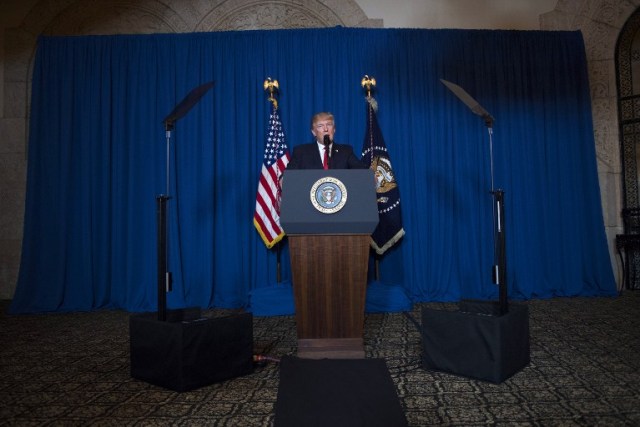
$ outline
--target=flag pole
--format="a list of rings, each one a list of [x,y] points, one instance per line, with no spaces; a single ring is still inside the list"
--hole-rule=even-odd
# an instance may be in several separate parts
[[[276,244],[278,246],[276,247],[277,253],[277,259],[276,264],[277,262],[276,276],[276,280],[279,285],[281,282],[281,241],[280,241]]]
[[[365,74],[361,81],[362,88],[366,90],[367,114],[367,123],[361,158],[374,173],[379,217],[379,222],[371,237],[371,247],[376,252],[375,263],[376,280],[380,280],[379,266],[382,256],[389,248],[397,243],[405,234],[402,224],[399,189],[384,140],[377,119],[378,104],[373,95],[376,85],[376,79]]]
[[[271,79],[269,76],[263,83],[264,90],[269,93],[268,101],[270,101],[275,109],[279,108],[278,107],[278,103],[276,98],[279,88],[279,84],[277,80]],[[281,241],[276,242],[276,279],[277,283],[281,283]]]
[[[376,78],[366,75],[361,79],[361,84],[362,88],[366,90],[366,98],[369,104],[368,108],[372,108],[371,103],[372,98],[371,95],[372,87],[375,87],[376,83]],[[374,265],[375,281],[380,281],[379,266],[379,256],[374,252]],[[373,152],[373,147],[371,147],[371,152]],[[373,143],[373,141],[370,142]]]

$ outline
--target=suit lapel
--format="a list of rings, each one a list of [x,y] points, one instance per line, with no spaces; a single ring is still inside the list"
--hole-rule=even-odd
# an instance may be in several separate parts
[[[339,158],[341,154],[340,155],[340,150],[337,150],[335,142],[332,146],[330,159],[329,160],[329,168],[332,169],[338,168],[340,164]]]
[[[322,169],[323,167],[323,161],[321,156],[319,156],[319,152],[316,145],[315,149],[315,153],[316,153],[314,157],[316,159],[315,164],[316,162],[316,168],[318,168]]]

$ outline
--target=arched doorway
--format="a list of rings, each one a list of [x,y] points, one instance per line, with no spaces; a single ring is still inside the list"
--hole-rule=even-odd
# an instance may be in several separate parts
[[[620,32],[616,48],[616,67],[618,102],[618,115],[621,146],[623,190],[623,208],[628,209],[640,208],[640,198],[638,192],[638,184],[640,180],[638,174],[638,165],[640,161],[640,8],[628,20]],[[628,233],[631,230],[624,230]]]
[[[638,289],[640,284],[640,196],[638,191],[640,179],[638,164],[640,164],[640,9],[637,9],[629,18],[621,30],[616,46],[615,54],[618,106],[618,120],[621,154],[623,201],[622,211],[624,234],[616,235],[616,243],[619,253],[626,252],[623,261],[624,288]]]

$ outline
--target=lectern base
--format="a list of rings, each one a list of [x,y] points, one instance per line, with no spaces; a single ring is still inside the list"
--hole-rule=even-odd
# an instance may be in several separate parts
[[[365,357],[363,338],[328,338],[326,339],[298,339],[298,357],[309,359],[361,359]]]

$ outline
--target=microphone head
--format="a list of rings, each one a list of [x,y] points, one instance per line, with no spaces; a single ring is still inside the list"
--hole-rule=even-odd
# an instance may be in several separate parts
[[[323,143],[325,146],[329,146],[331,144],[331,140],[329,135],[324,135]]]

